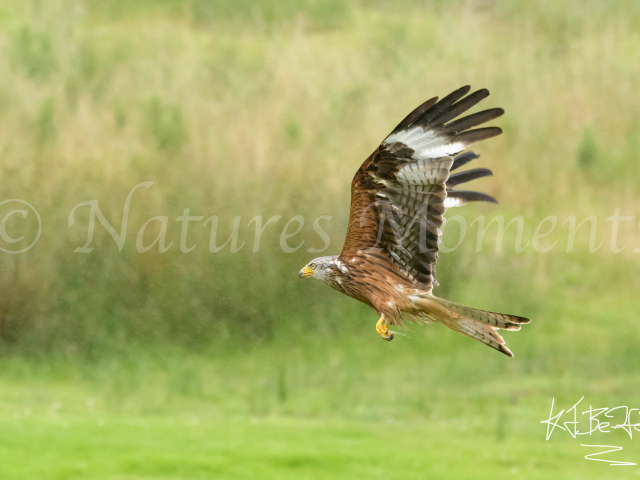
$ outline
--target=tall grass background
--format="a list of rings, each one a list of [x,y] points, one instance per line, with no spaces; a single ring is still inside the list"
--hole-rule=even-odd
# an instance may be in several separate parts
[[[108,405],[139,411],[173,407],[175,398],[190,398],[226,412],[384,415],[383,405],[395,405],[414,415],[437,415],[437,409],[461,409],[469,384],[488,406],[530,389],[570,388],[570,379],[615,375],[604,389],[625,393],[624,382],[638,367],[638,277],[640,237],[636,219],[621,226],[617,244],[628,246],[622,253],[611,253],[611,214],[636,215],[640,206],[640,95],[636,94],[640,70],[640,4],[628,2],[425,1],[421,2],[333,1],[272,2],[174,1],[6,1],[0,2],[0,188],[2,199],[24,199],[37,208],[43,223],[40,241],[25,254],[0,254],[0,359],[6,382],[31,382],[54,374],[68,381],[59,393],[74,403],[74,383],[88,381]],[[534,323],[506,339],[517,356],[513,362],[438,326],[414,327],[388,345],[376,338],[374,312],[316,282],[299,282],[297,272],[323,243],[311,225],[322,214],[331,242],[325,254],[338,254],[345,235],[351,179],[360,164],[406,113],[428,97],[444,95],[464,84],[492,90],[483,107],[504,107],[507,115],[495,122],[505,134],[473,147],[496,175],[473,186],[500,199],[500,205],[473,205],[453,212],[467,218],[524,215],[527,241],[543,217],[556,215],[560,223],[547,240],[559,242],[549,253],[515,252],[515,230],[509,230],[501,252],[495,252],[496,235],[486,234],[480,253],[472,234],[453,252],[440,255],[437,294],[460,303],[532,317]],[[102,225],[96,225],[92,253],[73,252],[87,241],[88,208],[78,208],[75,225],[68,227],[68,215],[78,203],[95,199],[109,222],[119,230],[125,199],[135,184],[155,182],[134,192],[125,244],[121,251]],[[211,223],[193,222],[189,229],[190,253],[181,253],[179,217],[187,207],[192,215],[218,217],[217,245],[226,241],[238,216],[241,250],[210,253]],[[136,235],[144,222],[157,215],[168,215],[167,253],[136,251]],[[588,253],[588,226],[579,230],[573,251],[567,253],[568,229],[559,225],[571,214],[579,221],[595,214],[603,249]],[[281,251],[280,236],[286,223],[299,214],[307,221],[290,245],[305,244],[292,254]],[[282,218],[266,228],[258,251],[254,252],[254,216]],[[14,237],[28,225],[27,240],[36,227],[14,216],[7,225]],[[150,224],[144,242],[150,243],[158,232],[158,223]],[[456,243],[454,226],[444,242]]]

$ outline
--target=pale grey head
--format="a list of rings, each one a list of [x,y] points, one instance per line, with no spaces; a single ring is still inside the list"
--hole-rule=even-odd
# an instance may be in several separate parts
[[[315,258],[299,271],[299,278],[312,277],[319,279],[326,281],[325,282],[339,274],[345,268],[342,262],[339,260],[337,255],[332,256],[326,256]]]

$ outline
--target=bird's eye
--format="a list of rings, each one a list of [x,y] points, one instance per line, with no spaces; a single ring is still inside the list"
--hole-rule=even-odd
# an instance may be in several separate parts
[[[316,268],[316,264],[315,263],[311,263],[310,266],[310,268],[314,269]]]

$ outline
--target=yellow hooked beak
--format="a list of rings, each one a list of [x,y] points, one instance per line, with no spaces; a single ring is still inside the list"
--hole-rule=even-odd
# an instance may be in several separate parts
[[[313,274],[314,272],[314,270],[313,270],[307,266],[306,266],[300,270],[299,274],[299,278],[304,278]]]

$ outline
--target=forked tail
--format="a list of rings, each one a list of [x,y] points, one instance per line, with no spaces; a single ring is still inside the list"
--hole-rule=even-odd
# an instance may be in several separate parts
[[[472,308],[461,305],[430,295],[419,295],[411,298],[414,304],[422,309],[430,319],[441,322],[453,330],[462,333],[487,345],[513,358],[513,353],[506,347],[504,339],[495,330],[502,329],[513,331],[520,330],[522,324],[530,323],[530,319],[518,316],[487,311]]]

